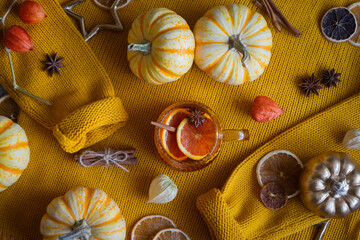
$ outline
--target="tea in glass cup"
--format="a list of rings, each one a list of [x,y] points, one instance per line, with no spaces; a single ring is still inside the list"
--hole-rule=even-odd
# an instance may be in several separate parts
[[[221,147],[222,141],[243,141],[249,139],[249,132],[245,129],[222,129],[219,121],[214,112],[208,107],[202,103],[191,101],[183,101],[171,105],[162,112],[156,122],[167,126],[167,128],[155,127],[155,144],[161,157],[167,164],[176,169],[182,171],[194,171],[199,170],[210,164],[217,155]]]

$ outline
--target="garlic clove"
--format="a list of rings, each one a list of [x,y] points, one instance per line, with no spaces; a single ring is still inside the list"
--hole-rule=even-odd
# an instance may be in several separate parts
[[[176,197],[178,190],[177,186],[169,176],[162,174],[160,175],[159,175],[154,179],[150,185],[149,194],[149,199],[148,203],[155,203],[162,204],[167,203],[171,201]]]
[[[343,146],[350,149],[360,149],[360,130],[358,129],[350,129],[345,135],[345,136],[342,143]]]

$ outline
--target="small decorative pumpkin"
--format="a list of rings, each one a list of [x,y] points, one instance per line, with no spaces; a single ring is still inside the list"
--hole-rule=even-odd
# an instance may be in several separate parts
[[[24,130],[17,124],[8,118],[0,115],[0,155],[1,153],[0,162],[0,192],[6,190],[10,186],[17,181],[27,166],[29,162],[30,156],[30,150],[28,144],[28,140]]]
[[[91,240],[101,239],[112,240],[121,240],[125,239],[126,231],[125,221],[118,206],[103,190],[83,187],[77,187],[67,192],[64,196],[61,196],[55,199],[48,205],[46,213],[41,220],[40,229],[43,239],[50,240],[70,240],[74,239]]]
[[[177,80],[191,68],[193,62],[194,56],[195,43],[193,34],[185,20],[174,12],[165,8],[153,9],[139,16],[134,22],[128,36],[129,43],[127,56],[130,63],[130,67],[133,73],[140,78],[145,80],[153,84],[161,84]]]
[[[356,210],[360,207],[360,170],[358,166],[350,155],[346,153],[332,152],[326,152],[312,159],[306,164],[300,177],[300,181],[301,199],[305,206],[319,216],[327,218],[341,218]]]
[[[215,7],[210,10],[201,18],[197,22],[194,29],[195,41],[196,41],[195,62],[200,69],[206,72],[209,76],[218,81],[233,85],[238,85],[248,81],[252,81],[258,78],[264,71],[270,60],[272,44],[272,35],[263,16],[257,13],[252,11],[246,6],[237,4],[232,4],[228,6],[221,6]]]

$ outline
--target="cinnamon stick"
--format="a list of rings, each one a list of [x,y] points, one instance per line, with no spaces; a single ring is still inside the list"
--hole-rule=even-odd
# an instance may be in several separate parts
[[[262,4],[261,2],[257,1],[255,2],[255,6],[259,8],[264,11],[266,11],[266,9]],[[286,26],[286,25],[275,13],[275,16],[280,25],[284,26],[285,28]]]
[[[274,26],[276,32],[280,32],[281,30],[281,29],[278,22],[275,14],[268,1],[269,0],[262,0],[263,7],[264,5],[265,7],[265,8],[268,14],[271,19]]]
[[[296,36],[300,36],[301,34],[301,32],[294,27],[286,18],[282,13],[280,10],[273,1],[274,0],[266,0],[270,5],[270,6],[277,15],[282,19],[285,24]]]
[[[176,132],[176,128],[168,125],[162,124],[157,122],[153,122],[152,120],[151,124],[160,128],[162,128],[168,131],[172,132]]]

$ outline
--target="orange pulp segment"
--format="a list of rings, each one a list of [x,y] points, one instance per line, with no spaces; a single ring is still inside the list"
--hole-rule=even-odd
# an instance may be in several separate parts
[[[183,154],[183,153],[179,148],[177,144],[176,137],[176,132],[170,132],[164,129],[160,129],[160,137],[161,143],[166,152],[174,159],[178,161],[182,161],[188,158],[187,157],[187,156]],[[189,113],[186,109],[180,108],[176,108],[169,112],[166,116],[162,121],[161,123],[167,125],[177,128],[181,121],[189,115]]]
[[[189,123],[189,119],[186,118],[179,124],[176,135],[177,143],[180,149],[185,155],[191,159],[196,160],[200,160],[202,159],[211,152],[215,145],[217,140],[217,133],[215,125],[213,121],[208,117],[203,124],[197,127]]]

